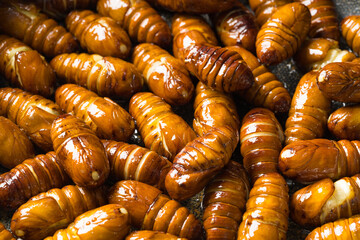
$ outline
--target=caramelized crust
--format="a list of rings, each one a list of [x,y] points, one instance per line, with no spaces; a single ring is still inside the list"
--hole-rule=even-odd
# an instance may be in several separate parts
[[[53,142],[54,149],[58,157],[61,164],[67,173],[76,184],[80,186],[93,188],[102,185],[105,181],[109,174],[110,169],[108,160],[103,146],[99,138],[90,129],[84,122],[77,118],[68,114],[58,117],[53,123],[51,129],[51,138]]]
[[[133,232],[127,236],[125,240],[188,240],[185,238],[180,238],[174,235],[167,233],[157,231],[143,230],[141,231],[137,231]]]
[[[14,236],[6,229],[4,225],[0,222],[0,239],[5,240],[14,240],[16,239],[12,237]]]
[[[161,191],[147,184],[130,180],[125,180],[116,183],[110,192],[109,198],[109,202],[123,205],[128,210],[133,226],[145,230],[161,231],[192,240],[200,239],[202,231],[200,222],[184,207],[178,202],[161,193]]]
[[[139,131],[146,147],[167,158],[172,161],[177,153],[189,142],[196,138],[196,134],[186,122],[179,116],[172,112],[171,107],[159,97],[149,92],[142,92],[134,95],[130,101],[129,106],[129,111],[135,120]]]
[[[360,139],[360,105],[351,106],[345,107],[340,108],[335,111],[329,116],[327,125],[329,130],[336,138],[340,139],[355,140]]]
[[[346,41],[347,43],[351,48],[357,55],[360,55],[360,16],[348,16],[343,19],[341,23],[341,29],[342,35]]]
[[[104,17],[89,10],[78,11],[74,10],[66,18],[66,25],[69,30],[79,41],[82,48],[87,50],[90,53],[94,53],[99,54],[105,57],[108,56],[116,57],[124,59],[128,57],[131,49],[131,42],[129,37],[125,30],[124,30],[112,19],[108,17]]]
[[[54,57],[50,63],[55,71],[58,78],[64,82],[77,84],[86,88],[104,97],[109,97],[117,99],[123,99],[127,100],[134,94],[142,89],[144,81],[142,74],[138,71],[134,65],[118,58],[110,57],[105,57],[95,54],[90,55],[85,53],[78,54],[74,53],[69,54],[64,54]]]
[[[50,152],[45,155],[40,154],[31,159],[26,160],[9,171],[0,175],[0,182],[2,183],[0,186],[0,207],[15,209],[24,203],[33,196],[56,187],[61,187],[69,182],[69,178],[61,166],[55,152]]]
[[[256,16],[257,23],[261,26],[265,23],[266,23],[269,18],[282,6],[287,4],[293,2],[293,0],[249,0],[249,4]]]

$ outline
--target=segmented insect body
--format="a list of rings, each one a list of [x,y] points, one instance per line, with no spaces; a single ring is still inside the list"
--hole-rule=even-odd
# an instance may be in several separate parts
[[[343,219],[333,222],[325,224],[322,226],[315,229],[307,236],[305,240],[330,240],[335,239],[333,240],[349,239],[353,240],[358,239],[360,238],[360,216],[358,215],[347,219]]]
[[[36,156],[32,159],[28,159],[9,171],[0,175],[0,207],[15,209],[32,197],[40,193],[56,187],[61,187],[68,183],[69,179],[67,175],[60,165],[59,161],[54,152],[50,152],[44,155],[41,154]]]
[[[347,16],[342,20],[341,24],[341,28],[342,36],[343,36],[347,43],[358,56],[360,55],[360,30],[359,32],[360,26],[360,16]]]
[[[125,141],[129,139],[135,130],[135,124],[130,114],[119,105],[108,98],[101,98],[94,93],[86,89],[73,84],[66,84],[61,86],[56,90],[55,97],[56,102],[65,112],[70,113],[80,119],[82,119],[99,138],[112,139],[121,141]]]
[[[40,13],[40,9],[35,6],[36,5],[21,3],[16,0],[9,1],[4,1],[0,7],[0,14],[2,17],[0,23],[0,30],[6,34],[14,37],[22,41],[47,57],[51,58],[63,53],[74,52],[79,48],[78,44],[75,38],[54,20],[49,18],[45,15]]]
[[[172,161],[176,154],[189,142],[196,138],[196,134],[186,122],[182,118],[171,111],[171,107],[159,97],[149,92],[142,92],[134,95],[130,101],[129,106],[129,111],[130,113],[136,121],[137,126],[146,147],[167,158]]]
[[[110,163],[110,176],[115,180],[135,180],[163,189],[165,188],[164,183],[166,175],[170,169],[172,163],[155,152],[145,148],[135,145],[107,140],[102,140],[106,152]]]
[[[360,141],[354,141],[342,140],[338,142],[326,139],[315,139],[311,140],[300,140],[287,145],[282,151],[279,158],[279,170],[287,177],[293,179],[298,182],[307,183],[317,181],[326,178],[330,178],[334,180],[347,176],[351,176],[360,172]]]
[[[264,23],[266,23],[269,18],[282,6],[287,4],[293,2],[293,0],[249,0],[249,4],[251,8],[254,12],[256,16],[256,20],[261,27]]]
[[[159,239],[168,240],[186,240],[186,238],[180,238],[176,236],[171,234],[158,231],[144,230],[140,231],[137,231],[133,232],[127,236],[125,240],[161,240]]]
[[[79,40],[81,47],[85,49],[90,53],[94,53],[106,56],[118,57],[124,59],[128,57],[131,47],[131,42],[129,37],[125,30],[124,30],[112,19],[108,17],[104,17],[89,10],[75,11],[70,12],[66,19],[66,25],[70,32]]]
[[[204,210],[204,214],[203,219],[204,223],[204,227],[206,231],[208,240],[217,239],[236,239],[238,227],[241,221],[243,212],[245,211],[246,202],[248,198],[250,185],[245,171],[241,165],[234,161],[230,161],[223,171],[210,182],[205,189],[203,202]]]
[[[349,106],[340,108],[335,111],[329,116],[327,125],[329,130],[336,138],[340,139],[355,140],[360,139],[360,105],[353,106]]]
[[[337,62],[335,63],[330,63],[325,66],[321,69],[317,78],[317,83],[320,90],[328,97],[333,100],[344,102],[360,102],[360,64],[351,62]]]
[[[238,95],[245,99],[250,104],[260,107],[264,107],[269,109],[275,112],[288,112],[290,107],[291,99],[290,94],[281,81],[263,65],[259,63],[258,59],[250,52],[243,48],[238,46],[225,47],[230,50],[235,51],[240,54],[251,70],[253,74],[254,78],[254,84],[248,89],[244,91],[240,91]]]
[[[56,78],[53,70],[43,57],[38,52],[31,49],[31,48],[14,38],[11,38],[5,35],[0,35],[0,72],[4,75],[6,79],[10,80],[13,86],[21,88],[34,94],[39,94],[48,97],[53,94]]]
[[[109,204],[89,211],[84,213],[79,216],[65,229],[58,230],[52,237],[44,238],[47,240],[69,240],[77,238],[80,239],[91,239],[95,240],[110,239],[124,239],[126,235],[130,232],[130,226],[129,213],[125,208],[118,204]]]
[[[223,126],[225,127],[214,128],[202,136],[199,137],[188,143],[176,156],[170,171],[167,175],[165,181],[165,186],[168,193],[171,198],[181,201],[190,198],[202,190],[211,179],[213,177],[228,163],[238,143],[239,136],[238,132],[228,126]]]
[[[236,8],[217,14],[214,18],[214,23],[216,26],[216,30],[222,42],[226,46],[233,46],[237,45],[241,46],[250,51],[255,52],[255,44],[256,38],[259,28],[254,15],[243,5],[239,3]]]
[[[109,202],[123,205],[128,211],[131,219],[131,223],[137,228],[141,228],[143,230],[152,230],[166,232],[177,236],[195,240],[200,238],[202,231],[200,222],[184,207],[178,202],[169,198],[156,188],[141,182],[130,180],[125,180],[116,183],[110,192],[109,198]]]
[[[253,74],[241,56],[237,53],[224,48],[205,45],[194,45],[194,46],[186,48],[184,53],[185,59],[185,65],[189,71],[197,77],[201,82],[210,87],[221,92],[233,92],[250,88],[254,81]]]
[[[101,14],[112,18],[123,28],[129,33],[130,38],[134,41],[141,43],[153,43],[165,48],[167,48],[171,42],[172,38],[170,29],[166,22],[162,18],[145,0],[99,0],[97,4],[97,11]]]
[[[0,222],[0,239],[5,240],[14,240],[16,239],[12,237],[14,236],[6,229],[4,225]]]
[[[35,154],[34,148],[31,142],[24,132],[19,129],[18,126],[8,119],[1,116],[0,117],[0,165],[1,165],[9,169],[13,168],[17,165],[21,163],[28,158],[34,157],[34,152]]]
[[[261,28],[257,36],[256,43],[256,53],[261,62],[267,65],[277,64],[293,56],[297,51],[306,37],[310,27],[311,16],[307,7],[300,3],[296,2],[287,4],[278,9]]]
[[[289,113],[289,116],[286,122],[285,137],[285,145],[298,140],[307,140],[324,137],[322,136],[326,128],[327,119],[330,113],[331,102],[318,88],[316,81],[316,79],[318,72],[312,71],[303,76],[300,80],[296,88],[292,101]]]
[[[266,173],[277,172],[278,160],[284,138],[284,134],[281,126],[274,114],[270,110],[262,108],[255,108],[246,114],[243,120],[240,132],[241,153],[244,159],[243,160],[244,166],[248,173],[253,183],[260,177]]]
[[[182,105],[188,103],[192,98],[194,90],[194,86],[189,74],[184,65],[181,61],[171,56],[168,52],[153,44],[148,43],[144,43],[138,45],[134,50],[132,57],[132,61],[137,68],[142,72],[146,80],[150,90],[170,104],[175,105]]]
[[[105,196],[105,188],[100,188],[92,190],[73,185],[68,185],[61,189],[55,188],[40,194],[32,198],[18,209],[17,209],[12,218],[11,225],[12,232],[18,237],[31,240],[42,239],[53,234],[59,229],[67,227],[76,217],[85,212],[103,205],[107,203]]]
[[[55,71],[58,78],[64,82],[72,83],[80,85],[102,96],[128,100],[131,96],[142,89],[144,80],[143,77],[133,64],[122,60],[118,58],[109,57],[105,57],[95,54],[90,55],[85,53],[78,54],[74,53],[69,54],[64,54],[54,57],[50,63]]]
[[[236,105],[231,97],[225,94],[212,89],[203,84],[204,83],[199,82],[196,88],[196,97],[194,103],[194,113],[193,128],[198,135],[202,136],[215,127],[227,126],[231,127],[235,131],[239,131],[240,127],[240,121],[239,116],[236,109]]]
[[[44,151],[49,151],[53,149],[50,134],[51,125],[55,118],[62,113],[62,112],[59,106],[53,102],[38,95],[33,95],[19,89],[13,88],[0,88],[0,115],[8,118],[22,128],[32,141]]]
[[[75,183],[80,186],[93,188],[102,185],[105,181],[109,174],[109,163],[103,146],[100,140],[90,128],[82,121],[73,116],[67,114],[59,117],[53,122],[51,129],[51,138],[53,142],[54,149],[58,157],[60,162],[64,169],[74,182]]]
[[[303,188],[294,193],[290,201],[291,217],[294,221],[302,226],[313,226],[311,227],[319,226],[323,224],[343,218],[347,218],[360,213],[360,173],[352,177],[345,177],[335,182],[328,178],[319,181],[313,184]]]

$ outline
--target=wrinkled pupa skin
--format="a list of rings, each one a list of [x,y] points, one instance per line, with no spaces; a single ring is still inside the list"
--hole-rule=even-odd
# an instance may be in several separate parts
[[[185,238],[180,238],[174,235],[167,233],[166,233],[159,231],[143,230],[141,231],[137,231],[133,232],[126,237],[125,240],[168,240],[188,240]]]
[[[360,24],[360,16],[348,16],[343,19],[341,23],[341,29],[342,35],[346,41],[348,45],[359,57],[360,53],[360,30],[359,32]]]
[[[360,105],[356,105],[350,106],[340,108],[335,111],[329,116],[327,125],[329,130],[337,139],[341,139],[354,140],[360,139]]]
[[[291,0],[249,0],[249,4],[251,9],[252,9],[256,16],[256,20],[261,27],[280,7],[289,3],[294,2]]]

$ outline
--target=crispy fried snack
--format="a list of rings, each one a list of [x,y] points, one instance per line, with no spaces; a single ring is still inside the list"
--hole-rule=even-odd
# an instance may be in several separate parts
[[[0,165],[1,165],[9,169],[13,168],[17,165],[23,162],[25,159],[30,158],[35,156],[34,148],[31,142],[24,132],[18,128],[18,126],[8,119],[0,116]]]
[[[31,197],[48,190],[57,187],[61,187],[65,185],[69,182],[69,178],[61,166],[55,152],[50,152],[44,155],[41,154],[36,156],[32,159],[28,159],[9,171],[0,175],[0,182],[2,183],[0,186],[0,207],[15,209],[27,201]]]
[[[153,43],[165,48],[169,47],[172,39],[171,32],[169,27],[156,10],[151,7],[145,0],[99,0],[97,4],[97,11],[101,14],[112,18],[124,29],[128,32],[130,37],[134,42],[145,43]]]
[[[208,240],[225,239],[231,240],[236,239],[238,227],[241,223],[242,215],[245,211],[245,207],[249,194],[250,184],[246,173],[242,165],[234,161],[230,161],[223,171],[214,178],[205,188],[203,203],[204,211],[203,220]]]
[[[81,47],[85,49],[90,53],[94,53],[99,54],[105,57],[107,56],[118,57],[124,59],[128,57],[131,49],[131,42],[129,37],[125,30],[124,30],[112,19],[108,17],[104,17],[89,10],[75,11],[70,12],[66,19],[66,25],[70,32],[79,40]]]
[[[194,110],[195,108],[193,123],[193,128],[198,135],[202,136],[214,127],[218,127],[227,126],[231,127],[235,131],[239,131],[240,127],[240,119],[236,109],[236,105],[231,96],[225,94],[212,89],[203,84],[204,83],[199,82],[196,88],[196,97],[194,103]]]
[[[251,8],[254,12],[256,16],[256,20],[261,27],[280,7],[289,3],[293,2],[293,0],[249,0],[249,4]]]
[[[169,198],[156,188],[141,182],[130,180],[125,180],[116,183],[110,192],[109,198],[109,202],[123,205],[128,210],[133,226],[146,230],[152,230],[166,232],[181,237],[187,238],[191,240],[195,240],[200,238],[202,231],[200,222],[184,207],[178,202]]]
[[[352,177],[345,177],[335,182],[328,178],[319,181],[313,184],[303,188],[294,193],[290,201],[291,217],[294,221],[302,226],[309,226],[313,227],[322,225],[323,224],[343,218],[348,218],[359,213],[360,213],[360,173]]]
[[[122,142],[117,142],[109,140],[102,140],[106,152],[110,163],[110,177],[116,181],[123,180],[136,180],[156,187],[162,189],[166,189],[164,183],[166,175],[170,169],[172,163],[155,152],[139,146]]]
[[[299,82],[296,89],[292,101],[289,116],[286,122],[285,137],[285,145],[300,140],[307,140],[324,137],[322,136],[326,128],[327,119],[330,113],[331,102],[318,88],[316,81],[316,79],[318,72],[312,71],[303,76]]]
[[[300,140],[287,145],[281,152],[279,159],[279,169],[283,174],[285,176],[301,183],[311,183],[326,178],[331,178],[333,181],[346,176],[351,176],[360,172],[360,141],[354,141],[342,140],[337,142],[332,140],[324,139],[314,139],[310,140]]]
[[[44,14],[40,13],[40,9],[33,4],[26,4],[16,0],[10,0],[0,2],[0,14],[1,18],[0,25],[0,31],[4,33],[20,40],[46,56],[50,58],[63,53],[75,52],[79,47],[75,38],[54,20],[49,18]]]
[[[327,125],[329,130],[335,137],[339,139],[356,140],[360,139],[360,105],[353,106],[349,106],[340,108],[335,111],[329,116]]]
[[[72,84],[66,84],[61,86],[56,90],[55,97],[56,102],[61,107],[63,111],[71,114],[84,121],[99,138],[112,139],[120,141],[125,141],[129,139],[135,130],[135,124],[130,114],[115,102],[108,98],[103,98],[98,96],[94,93],[79,86]]]
[[[256,49],[257,57],[260,59],[261,63],[268,65],[277,64],[293,56],[298,50],[305,39],[309,30],[311,17],[310,13],[307,7],[300,3],[296,2],[287,4],[278,9],[261,28],[257,36],[256,43]]]
[[[76,184],[80,186],[93,188],[102,185],[108,176],[110,171],[109,163],[103,146],[100,140],[90,128],[84,122],[77,118],[68,114],[58,117],[53,123],[51,129],[51,138],[53,142],[54,149],[58,157],[61,164],[67,173]]]
[[[189,142],[196,138],[196,134],[186,122],[179,116],[172,112],[171,107],[159,97],[149,92],[142,92],[134,95],[131,99],[129,105],[129,111],[135,120],[145,145],[148,148],[167,158],[172,161],[177,153]]]
[[[214,128],[201,136],[188,143],[176,156],[171,169],[167,175],[165,181],[165,186],[170,197],[180,201],[185,200],[193,196],[202,190],[207,184],[229,161],[238,143],[239,133],[229,126],[223,126],[225,127]]]
[[[91,240],[124,239],[126,235],[130,232],[130,226],[129,213],[125,208],[118,204],[109,204],[86,212],[77,217],[76,218],[73,223],[72,223],[65,229],[58,230],[52,237],[45,238],[45,240],[70,240],[74,239]]]
[[[194,86],[189,74],[184,65],[180,60],[173,57],[168,52],[153,44],[147,43],[142,43],[135,47],[132,57],[132,61],[137,68],[142,72],[146,80],[150,90],[170,104],[173,105],[182,105],[188,103],[192,98],[194,90]]]
[[[250,52],[243,48],[239,46],[231,46],[226,48],[230,50],[235,51],[240,54],[243,59],[251,70],[253,74],[254,78],[254,84],[248,89],[244,91],[240,91],[238,95],[239,95],[243,98],[249,103],[255,106],[267,108],[276,113],[279,112],[288,112],[290,107],[291,99],[290,94],[281,81],[263,65],[259,63],[259,60]]]
[[[180,238],[176,236],[171,234],[158,231],[144,230],[140,231],[137,231],[133,232],[127,236],[125,240],[188,240],[185,238]]]
[[[38,95],[33,95],[19,89],[13,88],[0,88],[0,115],[8,118],[20,127],[24,129],[25,132],[35,144],[45,151],[49,151],[53,149],[50,133],[51,124],[62,112],[59,106],[53,102]]]
[[[133,95],[142,89],[144,81],[142,74],[138,71],[134,65],[118,58],[110,57],[105,57],[95,54],[90,55],[85,53],[78,54],[74,53],[70,54],[64,54],[54,57],[50,63],[55,71],[58,78],[64,82],[72,83],[80,85],[102,96],[128,100]]]
[[[360,30],[359,32],[360,26],[360,16],[347,16],[342,20],[341,25],[341,29],[342,35],[346,41],[347,43],[351,48],[357,55],[360,55]]]
[[[257,179],[265,174],[273,172],[277,172],[278,160],[284,138],[284,134],[281,126],[274,114],[270,110],[262,108],[255,108],[248,112],[243,119],[240,132],[241,154],[243,157],[243,163],[251,179],[253,184]]]
[[[0,239],[5,240],[14,240],[16,239],[12,237],[14,236],[6,229],[4,225],[0,222]]]
[[[277,173],[268,173],[259,178],[258,178],[250,192],[249,199],[246,204],[246,211],[243,216],[243,220],[239,228],[237,240],[258,239],[285,240],[288,226],[288,220],[289,210],[288,203],[289,197],[287,184],[282,176]]]

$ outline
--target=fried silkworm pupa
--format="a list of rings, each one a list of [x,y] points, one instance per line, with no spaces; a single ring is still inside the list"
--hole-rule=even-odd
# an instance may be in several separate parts
[[[327,124],[329,130],[335,137],[339,139],[356,140],[360,139],[360,105],[353,106],[349,106],[340,108],[335,111],[329,116]]]
[[[93,188],[102,185],[105,181],[109,174],[110,169],[108,160],[103,146],[100,140],[90,128],[84,122],[77,118],[68,114],[60,116],[56,119],[54,121],[51,128],[51,136],[53,143],[54,149],[62,166],[67,173],[76,184],[83,187],[89,187]]]
[[[360,30],[359,32],[360,26],[360,16],[347,16],[342,20],[341,24],[341,28],[342,36],[343,36],[347,43],[351,48],[357,55],[360,55]]]
[[[144,80],[142,75],[133,64],[114,57],[105,57],[95,54],[90,55],[85,53],[78,54],[74,53],[69,54],[64,54],[54,57],[50,63],[55,71],[58,78],[64,82],[77,84],[86,88],[104,97],[111,97],[111,98],[128,100],[133,95],[141,90],[143,86]]]
[[[160,190],[147,184],[131,180],[125,180],[116,183],[110,191],[109,200],[110,203],[121,204],[128,210],[131,220],[132,225],[143,230],[150,230],[166,232],[177,236],[187,238],[191,240],[199,239],[202,232],[202,228],[200,222],[196,219],[194,215],[190,213],[188,209],[182,206],[179,202],[172,200],[166,195],[162,194]]]
[[[351,177],[345,177],[335,182],[328,178],[319,181],[313,184],[303,188],[294,193],[290,201],[291,217],[295,222],[302,226],[316,227],[326,223],[334,221],[343,218],[347,218],[360,213],[360,173]]]
[[[145,148],[136,145],[108,140],[102,140],[106,152],[110,163],[110,176],[114,181],[125,180],[136,180],[154,186],[158,188],[165,189],[164,183],[166,175],[170,169],[172,163],[155,152]]]
[[[43,96],[48,97],[52,95],[54,91],[54,87],[56,79],[55,74],[52,68],[40,54],[23,43],[14,38],[9,37],[5,35],[0,35],[0,73],[4,75],[6,79],[10,80],[12,85],[23,89],[34,94],[39,94]]]
[[[223,171],[214,178],[205,188],[203,201],[204,211],[203,220],[208,240],[223,239],[230,239],[228,240],[236,239],[238,227],[241,222],[243,212],[244,214],[246,202],[248,198],[250,185],[245,171],[241,164],[234,161],[230,161]]]
[[[220,92],[233,92],[250,88],[254,81],[253,74],[245,62],[239,54],[233,51],[220,47],[205,45],[193,45],[193,46],[186,48],[184,52],[185,61],[185,65],[190,72],[206,85]]]
[[[8,119],[0,116],[0,165],[1,165],[9,169],[13,168],[17,165],[21,163],[28,158],[34,157],[35,153],[34,148],[31,142],[24,132],[18,128],[18,126]]]
[[[187,14],[175,14],[172,19],[172,35],[174,36],[173,43],[173,52],[174,56],[184,62],[184,50],[188,47],[195,45],[208,44],[216,46],[218,43],[216,36],[210,25],[200,16],[193,15]]]
[[[176,236],[171,234],[158,231],[144,230],[140,231],[137,231],[133,232],[126,237],[125,240],[188,240],[185,238],[180,238]]]
[[[15,240],[15,239],[11,233],[6,229],[4,225],[0,222],[0,239],[5,240]],[[176,240],[175,238],[174,240]]]
[[[196,138],[196,134],[186,122],[186,121],[171,111],[171,106],[166,103],[159,97],[149,92],[141,92],[134,95],[131,99],[129,105],[129,112],[135,120],[139,131],[146,147],[149,149],[154,151],[172,161],[176,154],[189,142]]]
[[[294,58],[298,67],[303,71],[307,72],[311,70],[319,70],[326,65],[333,62],[344,62],[351,61],[356,58],[355,54],[347,50],[343,50],[339,49],[339,45],[338,42],[332,39],[320,38],[313,39],[309,39],[305,41],[301,48],[297,53]]]
[[[103,98],[88,90],[79,86],[72,84],[66,84],[61,86],[56,90],[55,97],[56,102],[63,110],[63,111],[71,114],[84,121],[99,138],[112,139],[121,141],[125,141],[129,139],[135,130],[135,124],[130,114],[115,102],[108,98]]]
[[[11,223],[11,231],[18,237],[29,240],[42,239],[53,234],[58,230],[67,227],[76,217],[85,212],[103,205],[107,203],[104,187],[91,190],[74,185],[68,185],[61,189],[55,188],[35,196],[17,209],[12,218]]]
[[[193,128],[198,135],[202,136],[210,130],[215,127],[227,126],[231,127],[235,131],[239,131],[240,127],[240,119],[236,109],[236,105],[231,96],[225,94],[212,89],[203,84],[204,83],[199,82],[196,88],[196,97],[194,103],[194,110]]]
[[[288,226],[288,220],[289,210],[288,203],[289,197],[287,184],[282,176],[277,173],[268,173],[257,179],[253,187],[250,192],[249,199],[246,204],[246,211],[243,216],[243,220],[239,228],[237,240],[258,239],[262,239],[285,240]]]
[[[269,65],[278,64],[291,57],[296,53],[305,39],[309,30],[311,17],[310,13],[307,7],[300,3],[296,2],[287,4],[278,9],[261,28],[257,36],[256,43],[256,52],[257,56],[263,64]]]
[[[34,143],[44,151],[51,151],[53,148],[50,134],[51,124],[62,112],[59,106],[50,100],[49,100],[38,95],[34,95],[16,88],[0,88],[0,115],[6,117],[22,128]]]
[[[238,95],[243,98],[249,103],[255,106],[259,107],[263,107],[267,108],[276,113],[281,112],[288,112],[290,107],[291,99],[290,94],[281,81],[263,65],[259,63],[259,60],[250,52],[243,48],[239,46],[231,46],[226,48],[239,53],[253,73],[254,79],[254,84],[247,90],[238,92]]]
[[[305,240],[332,240],[351,239],[355,240],[356,239],[360,239],[360,216],[358,215],[350,218],[346,219],[337,220],[337,221],[325,224],[322,226],[315,229],[310,233],[308,235]]]
[[[270,110],[263,108],[255,108],[248,112],[243,119],[243,120],[240,132],[241,154],[243,157],[243,163],[253,183],[260,177],[267,173],[277,172],[278,160],[282,148],[282,144],[284,140],[284,134],[281,126],[274,114]]]
[[[69,240],[73,239],[92,240],[117,239],[124,239],[126,235],[130,232],[130,225],[129,214],[127,210],[122,206],[118,204],[108,204],[92,210],[86,212],[77,217],[76,218],[73,223],[72,223],[65,229],[58,230],[52,237],[45,238],[45,240]]]
[[[112,19],[108,17],[104,17],[89,10],[76,11],[76,10],[68,14],[65,21],[67,28],[79,41],[82,48],[87,50],[90,53],[95,53],[104,56],[118,57],[124,59],[128,57],[131,49],[131,42],[129,37],[125,30],[124,30]]]
[[[298,140],[308,140],[322,137],[326,128],[327,121],[331,108],[331,102],[318,88],[316,81],[316,79],[318,72],[312,71],[303,76],[300,80],[295,90],[292,100],[288,118],[285,126],[285,145]]]
[[[126,30],[133,41],[141,43],[153,43],[162,47],[162,48],[166,48],[170,45],[172,38],[170,29],[166,22],[158,13],[155,9],[154,9],[144,0],[129,1],[125,0],[99,0],[97,4],[97,11],[102,15],[113,18],[122,28]]]
[[[30,198],[38,194],[56,187],[61,187],[65,185],[69,182],[69,178],[61,166],[55,152],[50,152],[44,155],[41,154],[36,156],[32,159],[28,159],[9,171],[0,175],[0,207],[15,209],[24,203]]]
[[[321,69],[318,75],[317,79],[317,83],[320,90],[329,98],[333,100],[344,102],[353,102],[360,103],[360,63],[344,62],[337,62],[328,64]]]
[[[194,88],[191,78],[183,63],[158,46],[150,43],[142,43],[135,47],[132,57],[132,61],[139,71],[141,71],[146,80],[149,89],[168,103],[172,105],[183,105],[189,102],[193,96]]]
[[[53,19],[49,19],[45,14],[40,13],[40,8],[38,8],[33,4],[22,3],[17,0],[12,0],[10,1],[3,1],[0,6],[0,13],[1,17],[0,26],[0,30],[4,33],[20,40],[46,56],[46,57],[51,58],[63,53],[76,52],[79,47],[78,43],[74,37],[55,21]]]
[[[324,38],[333,39],[339,41],[340,37],[339,24],[337,16],[335,4],[332,0],[294,0],[301,3],[308,7],[310,11],[311,15],[311,24],[310,29],[308,34],[310,38]]]
[[[261,27],[280,7],[289,3],[293,2],[293,0],[249,0],[249,2],[250,8],[255,12],[257,22]]]
[[[225,127],[214,128],[201,136],[188,143],[176,156],[170,171],[168,173],[165,180],[165,187],[170,197],[179,201],[185,200],[200,192],[215,175],[226,165],[227,165],[238,143],[239,136],[238,132],[228,126],[223,126]]]
[[[226,46],[233,46],[237,45],[241,46],[250,51],[255,52],[255,43],[257,34],[259,30],[259,27],[256,21],[255,17],[243,4],[239,3],[237,7],[221,13],[216,14],[213,19],[214,25],[216,26],[216,30],[220,38],[222,43]]]
[[[300,140],[287,145],[281,152],[279,159],[279,170],[287,177],[303,184],[314,182],[326,178],[330,178],[334,180],[347,176],[351,176],[360,172],[360,141],[355,141],[341,140],[337,142],[332,140],[324,139],[313,139],[311,140]]]
[[[230,9],[236,5],[239,2],[235,0],[214,0],[210,1],[204,0],[196,0],[198,1],[190,0],[146,0],[153,5],[159,6],[169,11],[174,12],[182,12],[199,14],[214,13],[225,11]]]

